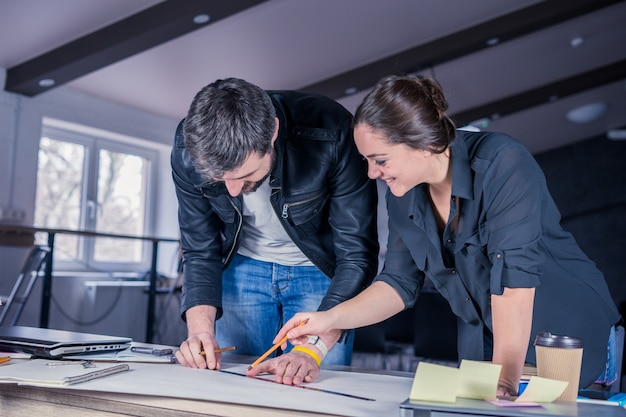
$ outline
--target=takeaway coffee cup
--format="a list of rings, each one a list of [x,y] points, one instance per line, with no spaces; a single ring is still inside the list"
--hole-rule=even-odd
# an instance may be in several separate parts
[[[549,332],[541,332],[536,336],[535,343],[538,376],[568,382],[568,385],[562,395],[556,400],[572,401],[576,401],[578,392],[583,350],[583,343],[582,339],[573,337],[553,335]]]

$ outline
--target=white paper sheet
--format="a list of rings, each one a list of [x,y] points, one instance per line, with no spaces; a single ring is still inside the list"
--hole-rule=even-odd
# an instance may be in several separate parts
[[[395,376],[326,370],[322,370],[318,381],[307,386],[375,399],[375,402],[322,392],[277,384],[222,372],[192,369],[175,364],[131,363],[129,371],[62,388],[162,396],[298,410],[358,417],[381,416],[393,416],[399,414],[399,404],[408,398],[413,378]],[[47,366],[47,360],[39,359],[0,367],[0,382],[8,382],[7,378],[27,380],[41,379],[41,372],[48,372],[46,368],[64,368]],[[248,365],[222,363],[222,370],[244,374]],[[62,372],[58,377],[73,375],[77,368],[70,365],[66,375]],[[38,385],[31,382],[27,385]],[[273,379],[272,375],[265,378]]]

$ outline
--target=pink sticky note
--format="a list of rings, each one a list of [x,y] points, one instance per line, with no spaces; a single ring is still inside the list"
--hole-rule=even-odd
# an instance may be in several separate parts
[[[512,401],[503,399],[500,399],[496,400],[488,401],[488,402],[499,407],[541,407],[541,404],[532,402],[516,401]]]

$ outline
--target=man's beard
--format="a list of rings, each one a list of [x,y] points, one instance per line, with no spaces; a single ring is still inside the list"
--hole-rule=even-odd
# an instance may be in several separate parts
[[[249,194],[255,192],[269,176],[271,174],[268,172],[269,173],[260,180],[256,182],[246,182],[242,191],[243,194]]]
[[[263,182],[267,180],[271,173],[274,167],[276,160],[275,153],[272,147],[271,153],[272,151],[271,158],[270,167],[267,174],[260,180],[256,182],[246,182],[243,188],[242,193],[249,194],[256,191],[263,183]]]

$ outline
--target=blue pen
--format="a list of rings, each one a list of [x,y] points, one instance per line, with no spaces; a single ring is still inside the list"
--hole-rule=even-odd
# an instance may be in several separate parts
[[[528,384],[529,380],[523,379],[521,379],[518,388],[518,396],[522,394],[526,388]]]

